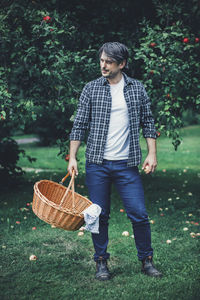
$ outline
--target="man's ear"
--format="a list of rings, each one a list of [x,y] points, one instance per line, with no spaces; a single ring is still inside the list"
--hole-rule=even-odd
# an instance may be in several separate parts
[[[126,64],[126,60],[123,60],[119,65],[121,70],[122,69],[124,68]]]

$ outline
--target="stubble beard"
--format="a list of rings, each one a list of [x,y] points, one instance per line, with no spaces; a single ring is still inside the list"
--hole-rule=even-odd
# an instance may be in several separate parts
[[[117,78],[117,76],[120,72],[121,71],[112,72],[112,71],[108,73],[103,74],[105,73],[102,73],[102,76],[109,79],[114,79],[116,76]]]

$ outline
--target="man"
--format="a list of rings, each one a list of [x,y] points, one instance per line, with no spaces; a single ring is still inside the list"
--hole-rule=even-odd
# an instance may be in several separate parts
[[[139,130],[141,124],[143,131],[143,135],[146,139],[148,150],[148,154],[143,164],[143,168],[147,174],[154,172],[157,164],[156,157],[156,132],[152,115],[150,108],[150,102],[143,85],[138,81],[127,76],[123,71],[127,64],[128,56],[128,50],[126,46],[117,42],[110,42],[104,44],[99,51],[101,73],[102,77],[88,83],[84,88],[80,97],[77,113],[70,136],[70,156],[68,168],[71,175],[73,169],[78,176],[76,155],[81,142],[84,138],[86,130],[89,133],[87,142],[86,157],[86,182],[88,189],[90,198],[92,202],[99,205],[102,209],[99,220],[99,234],[92,234],[92,238],[95,250],[94,259],[97,267],[96,278],[100,280],[106,280],[110,279],[110,273],[107,266],[107,260],[110,255],[107,251],[108,239],[108,222],[110,211],[110,200],[111,184],[114,183],[121,197],[128,217],[131,221],[133,229],[137,251],[138,258],[142,263],[142,272],[147,275],[155,277],[161,277],[162,275],[154,266],[152,261],[153,253],[151,246],[151,234],[149,222],[145,207],[144,194],[138,168],[141,161],[141,150],[139,144]]]

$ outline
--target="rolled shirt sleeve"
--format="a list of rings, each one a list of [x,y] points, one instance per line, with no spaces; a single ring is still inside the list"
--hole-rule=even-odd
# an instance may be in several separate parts
[[[75,118],[72,130],[69,136],[70,140],[77,140],[81,141],[84,140],[85,134],[87,129],[88,129],[90,121],[90,100],[88,84],[83,88],[83,90],[79,99],[79,100],[76,117]]]
[[[141,108],[140,121],[144,138],[152,138],[156,139],[157,138],[156,129],[154,123],[154,119],[151,110],[151,103],[146,91],[143,85],[142,84],[141,99]]]

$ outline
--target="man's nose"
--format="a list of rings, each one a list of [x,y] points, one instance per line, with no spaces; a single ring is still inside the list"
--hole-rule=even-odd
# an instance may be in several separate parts
[[[102,62],[102,68],[105,68],[106,67],[106,63],[104,62]]]

